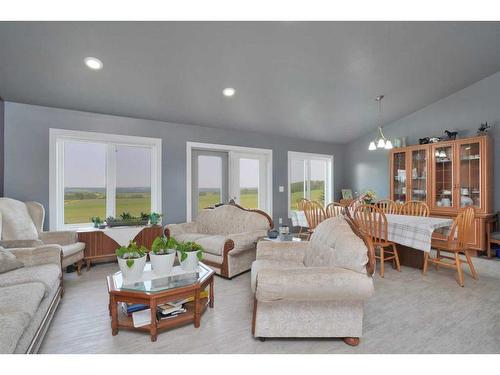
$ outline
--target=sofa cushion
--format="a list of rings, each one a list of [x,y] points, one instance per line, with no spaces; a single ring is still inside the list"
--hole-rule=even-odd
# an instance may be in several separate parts
[[[0,248],[0,274],[20,268],[24,266],[24,264],[15,257],[10,251],[3,249]]]
[[[42,246],[44,243],[40,240],[0,240],[0,246],[4,247],[5,248],[26,248]]]
[[[79,252],[83,251],[85,248],[85,243],[83,242],[77,242],[75,243],[61,246],[63,255],[63,258],[68,257]]]
[[[203,247],[203,251],[209,253],[216,255],[222,255],[226,238],[225,236],[217,235],[211,235],[203,237],[197,239],[196,242]]]
[[[45,286],[39,282],[34,282],[32,283],[26,283],[0,287],[0,314],[13,313],[26,314],[31,319],[38,308],[45,294]]]
[[[13,353],[16,347],[19,340],[20,339],[29,323],[29,319],[26,315],[22,314],[14,313],[6,313],[4,314],[0,313],[0,354],[8,354]]]
[[[264,269],[279,269],[281,270],[291,268],[302,268],[305,266],[301,263],[292,261],[285,261],[287,260],[282,261],[262,259],[257,259],[252,263],[251,272],[251,289],[255,293],[257,276],[260,271]]]
[[[46,294],[52,288],[57,287],[60,281],[59,279],[61,274],[61,266],[54,264],[44,264],[30,267],[26,267],[14,270],[0,275],[0,287],[33,282],[41,282],[45,287]]]
[[[180,234],[174,237],[179,242],[197,241],[200,238],[205,237],[208,235],[205,233],[183,233],[185,234]]]
[[[25,240],[38,240],[38,233],[32,219],[24,202],[19,201],[9,198],[0,198],[0,213],[2,217],[2,221],[1,240],[16,240],[20,239]]]
[[[200,212],[196,219],[198,231],[203,233],[225,235],[233,233],[239,233],[252,231],[262,229],[269,229],[270,224],[267,218],[263,215],[259,213],[244,210],[233,205],[227,204],[211,209],[205,209]]]

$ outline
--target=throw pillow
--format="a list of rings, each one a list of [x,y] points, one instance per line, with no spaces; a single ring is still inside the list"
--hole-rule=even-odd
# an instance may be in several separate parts
[[[9,251],[2,248],[0,250],[0,274],[20,268],[24,266],[24,264],[20,261]]]

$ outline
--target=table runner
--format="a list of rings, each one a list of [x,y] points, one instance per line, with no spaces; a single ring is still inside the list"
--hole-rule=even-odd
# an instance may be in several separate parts
[[[403,215],[386,214],[388,225],[388,240],[399,244],[427,252],[430,252],[431,246],[432,234],[436,229],[441,228],[451,227],[453,223],[452,219]]]

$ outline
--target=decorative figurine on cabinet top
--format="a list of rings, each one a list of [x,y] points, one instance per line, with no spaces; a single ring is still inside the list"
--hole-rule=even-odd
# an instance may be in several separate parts
[[[444,132],[448,137],[449,140],[455,140],[458,133],[457,131],[453,131],[445,130]]]
[[[491,127],[486,121],[484,124],[482,122],[481,124],[477,131],[477,135],[486,135],[488,131]]]

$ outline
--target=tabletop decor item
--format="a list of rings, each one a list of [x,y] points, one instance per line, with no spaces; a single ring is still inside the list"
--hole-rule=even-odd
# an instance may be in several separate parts
[[[484,124],[482,122],[481,124],[477,131],[477,135],[486,135],[488,133],[488,129],[492,128],[491,127],[486,121]]]
[[[90,219],[93,224],[94,229],[95,228],[99,228],[103,223],[103,220],[98,216],[94,216]]]
[[[150,219],[150,215],[141,212],[140,216],[138,217],[132,215],[128,212],[124,212],[117,218],[111,216],[105,219],[109,227],[124,226],[143,226],[147,225]]]
[[[149,220],[151,225],[158,225],[159,222],[161,217],[163,216],[162,214],[154,212],[153,212],[149,214]]]
[[[182,242],[177,245],[177,255],[179,259],[181,267],[186,271],[191,271],[196,270],[198,266],[198,262],[202,259],[203,254],[203,250],[202,246],[194,242],[187,241],[189,242]]]
[[[147,249],[143,246],[139,247],[134,241],[130,241],[129,246],[123,246],[119,247],[116,251],[117,260],[124,279],[131,281],[136,280],[140,278],[143,272],[146,261]]]
[[[353,199],[353,194],[351,189],[342,189],[342,199]]]
[[[268,231],[268,238],[273,239],[277,238],[279,234],[279,231],[275,229],[273,229]]]
[[[376,196],[375,192],[368,190],[362,195],[360,199],[366,204],[374,204],[375,202]]]
[[[446,130],[444,132],[447,136],[449,141],[450,140],[455,140],[458,133],[457,131],[452,131]]]
[[[149,254],[153,271],[157,274],[166,275],[170,274],[172,270],[175,259],[177,246],[177,242],[174,237],[167,238],[163,236],[159,236],[154,239],[152,244],[151,251]]]

